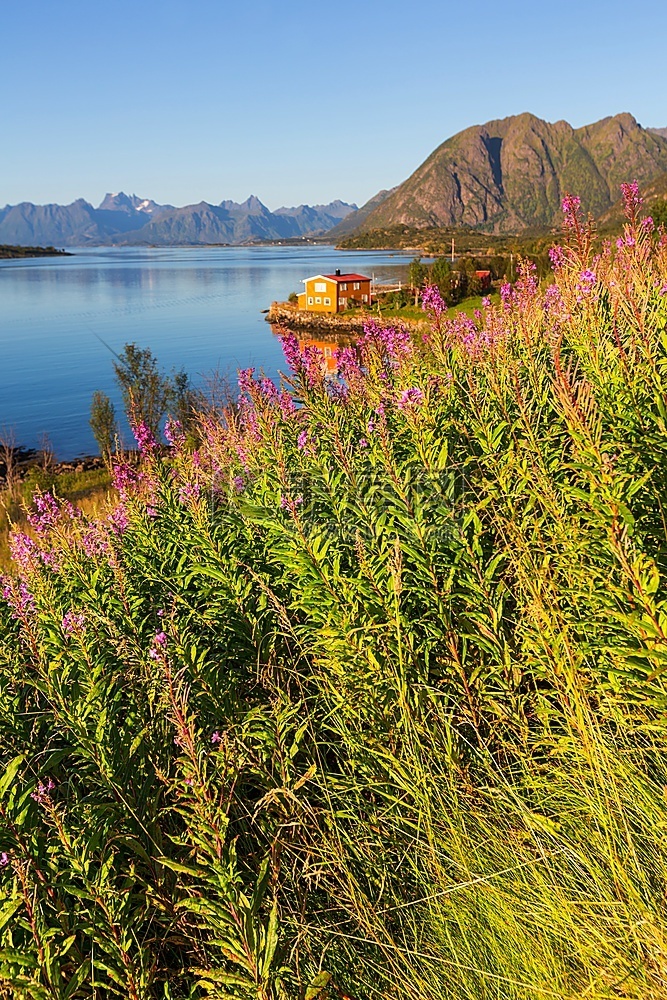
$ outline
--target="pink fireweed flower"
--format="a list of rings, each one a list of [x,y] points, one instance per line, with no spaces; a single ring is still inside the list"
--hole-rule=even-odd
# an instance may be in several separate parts
[[[577,301],[582,301],[582,299],[590,295],[597,280],[596,274],[589,269],[585,269],[580,275],[579,281],[576,287],[578,293]]]
[[[239,493],[243,491],[245,486],[245,481],[243,476],[237,474],[232,480],[232,484],[234,488],[235,492]]]
[[[405,412],[415,408],[422,404],[424,400],[424,395],[421,389],[413,387],[403,391],[397,403],[398,409]]]
[[[185,441],[186,436],[182,425],[179,420],[168,418],[165,424],[164,435],[169,445],[176,448],[182,446]]]
[[[23,533],[14,531],[10,536],[10,541],[9,545],[11,558],[17,565],[23,573],[28,573],[37,565],[40,558],[40,551],[34,540],[29,536]]]
[[[198,499],[201,493],[201,488],[198,483],[186,482],[179,487],[179,500],[183,503],[192,500]]]
[[[34,598],[24,581],[17,581],[9,577],[5,577],[0,580],[2,584],[2,596],[12,609],[11,614],[14,619],[20,621],[25,621],[29,614],[34,610],[35,605]]]
[[[9,855],[5,852],[0,852],[0,868],[8,867],[9,863]]]
[[[641,225],[644,230],[650,233],[654,232],[655,226],[654,219],[650,216],[646,216],[642,221]]]
[[[63,632],[67,635],[81,634],[85,631],[86,621],[84,614],[75,612],[71,610],[66,613],[62,619],[61,625]]]
[[[273,380],[267,377],[263,377],[260,382],[260,391],[267,401],[273,402],[277,400],[279,395],[278,390]]]
[[[505,307],[509,307],[513,301],[515,296],[513,286],[508,282],[506,282],[501,285],[500,290],[501,301]]]
[[[534,297],[538,287],[537,269],[535,263],[529,260],[521,260],[518,266],[519,275],[516,283],[515,288],[520,304],[525,305],[532,301]]]
[[[390,361],[398,363],[402,359],[411,355],[413,348],[412,339],[408,330],[402,326],[381,326],[376,320],[370,320],[363,325],[364,336],[358,341],[359,347],[363,350],[372,345],[377,345],[386,354]]]
[[[638,182],[635,179],[633,182],[621,184],[621,190],[623,198],[625,215],[629,220],[634,221],[637,213],[643,203],[643,199],[640,195]]]
[[[296,514],[297,508],[303,504],[303,496],[299,495],[292,499],[288,496],[280,494],[280,508],[287,511],[293,515]]]
[[[210,738],[211,743],[214,745],[220,744],[222,742],[222,738],[219,731],[215,730],[212,734]]]
[[[310,437],[308,430],[304,429],[298,434],[297,443],[298,448],[307,454],[312,455],[315,453],[315,442]]]
[[[119,504],[114,509],[107,519],[110,526],[111,530],[117,537],[121,537],[125,532],[129,526],[129,518],[126,510],[123,504]]]
[[[564,217],[564,225],[566,229],[572,229],[576,227],[579,221],[579,214],[581,206],[581,199],[576,196],[566,195],[562,201],[562,210]]]
[[[295,374],[299,374],[303,369],[303,360],[298,339],[294,333],[290,331],[280,337],[281,344],[286,362]]]
[[[278,402],[281,413],[284,419],[287,419],[295,413],[297,408],[291,395],[288,391],[282,390],[278,398]]]
[[[125,463],[113,464],[112,473],[112,485],[118,492],[122,499],[126,499],[129,493],[133,491],[142,480],[142,475],[131,466]]]
[[[437,286],[435,285],[426,285],[422,291],[421,296],[421,304],[423,310],[433,313],[436,317],[440,317],[441,314],[446,311],[447,307]]]
[[[358,447],[361,449],[365,449],[369,447],[369,444],[366,438],[360,438],[358,442]]]
[[[144,421],[140,421],[137,425],[132,427],[132,430],[140,452],[146,456],[150,455],[158,446],[152,431]]]
[[[167,636],[162,630],[155,635],[151,646],[148,652],[148,657],[153,660],[164,660],[167,643]]]
[[[56,786],[52,779],[50,778],[45,783],[40,779],[35,790],[29,795],[32,799],[40,804],[44,804],[50,800],[50,794]]]
[[[255,368],[251,367],[246,369],[239,369],[237,377],[239,389],[242,394],[251,395],[254,387],[254,382]]]
[[[349,387],[347,384],[335,381],[328,381],[326,385],[326,390],[328,395],[332,401],[345,405],[348,401],[350,393]]]
[[[323,352],[320,348],[313,345],[306,345],[302,353],[305,374],[308,384],[312,389],[322,384],[326,373],[326,366]]]
[[[261,435],[257,412],[254,407],[253,402],[245,397],[241,397],[239,401],[239,409],[240,419],[244,429],[255,441],[260,441]]]
[[[60,517],[60,509],[54,496],[50,493],[43,493],[35,492],[33,496],[33,501],[36,507],[36,511],[28,515],[28,521],[35,531],[40,535],[44,535],[55,526]]]
[[[550,248],[548,252],[552,267],[554,271],[559,270],[563,265],[565,261],[565,252],[562,246],[557,245]]]

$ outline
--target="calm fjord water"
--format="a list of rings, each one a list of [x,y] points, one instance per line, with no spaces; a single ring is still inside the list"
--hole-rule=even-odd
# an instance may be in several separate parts
[[[301,291],[301,279],[313,273],[356,270],[386,278],[403,257],[385,254],[336,252],[332,247],[273,247],[235,248],[85,248],[68,257],[0,261],[0,428],[13,428],[20,445],[37,448],[42,433],[47,433],[60,460],[97,450],[88,423],[91,395],[97,388],[110,394],[120,414],[120,400],[113,378],[111,349],[119,352],[128,341],[151,349],[165,370],[185,368],[196,384],[216,370],[233,373],[237,367],[260,366],[273,376],[283,364],[280,346],[261,312],[275,299],[285,299],[290,291]]]

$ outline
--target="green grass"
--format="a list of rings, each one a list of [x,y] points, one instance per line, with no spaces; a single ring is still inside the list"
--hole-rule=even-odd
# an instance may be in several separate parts
[[[398,319],[406,319],[427,322],[428,318],[421,306],[406,306],[397,308],[392,306],[383,306],[381,302],[379,311],[376,303],[370,311],[379,315],[388,322]],[[472,296],[455,305],[450,307],[447,315],[453,316],[460,311],[472,319],[475,311],[482,308],[482,296]],[[496,305],[500,300],[499,293],[493,292],[487,297]],[[354,314],[362,310],[348,309],[344,315]]]

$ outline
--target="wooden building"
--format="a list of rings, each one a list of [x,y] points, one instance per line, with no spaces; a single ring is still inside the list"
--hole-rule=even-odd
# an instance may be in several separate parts
[[[371,302],[371,278],[355,273],[341,273],[339,269],[334,274],[316,275],[303,280],[306,290],[298,295],[299,308],[313,312],[338,313],[355,306],[369,306]]]
[[[492,290],[492,279],[490,270],[476,270],[476,276],[480,283],[480,290],[483,295]]]

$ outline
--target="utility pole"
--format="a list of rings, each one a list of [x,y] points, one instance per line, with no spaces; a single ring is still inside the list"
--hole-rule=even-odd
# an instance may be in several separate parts
[[[455,257],[455,241],[453,236],[452,240],[451,249],[451,261],[453,264]]]

